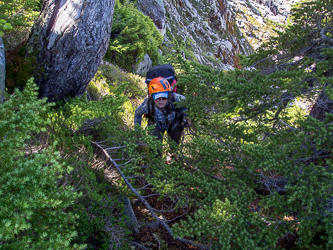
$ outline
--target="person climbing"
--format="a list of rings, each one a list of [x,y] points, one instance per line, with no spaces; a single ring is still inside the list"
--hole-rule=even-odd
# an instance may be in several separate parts
[[[134,119],[134,125],[141,125],[142,114],[148,118],[148,125],[152,125],[156,124],[153,134],[158,140],[162,141],[163,135],[166,130],[171,139],[173,140],[178,144],[180,143],[180,139],[182,135],[184,127],[188,127],[191,126],[191,122],[188,118],[186,112],[187,109],[184,107],[176,107],[176,103],[181,100],[186,98],[184,96],[177,93],[171,93],[171,87],[167,79],[160,77],[156,77],[150,81],[148,87],[149,97],[145,99],[137,109],[136,108]],[[160,156],[162,154],[159,152]]]

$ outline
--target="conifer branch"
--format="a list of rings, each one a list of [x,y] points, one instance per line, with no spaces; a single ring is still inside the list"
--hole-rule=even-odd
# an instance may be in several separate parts
[[[155,214],[154,209],[149,204],[137,191],[129,182],[126,177],[122,172],[117,163],[111,157],[104,148],[99,145],[98,143],[91,141],[91,142],[99,148],[112,163],[115,167],[129,188],[137,197],[146,207],[158,223],[160,223],[166,230],[170,235],[174,236],[174,234],[169,226],[167,225],[166,220],[161,219]],[[211,247],[210,245],[206,245],[194,242],[193,241],[182,238],[177,237],[176,239],[181,242],[186,244],[190,244],[191,245],[196,246],[202,249],[210,249]]]
[[[155,196],[159,196],[161,194],[158,193],[154,193],[156,194],[145,195],[147,196],[142,196],[143,198],[147,198]]]
[[[131,241],[130,244],[135,246],[141,249],[146,250],[150,250],[146,248],[140,244],[136,242]]]

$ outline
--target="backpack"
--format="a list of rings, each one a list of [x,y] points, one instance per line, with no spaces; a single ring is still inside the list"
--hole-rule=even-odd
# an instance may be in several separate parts
[[[148,87],[150,81],[155,78],[158,77],[162,77],[168,80],[168,81],[171,87],[172,86],[176,84],[175,73],[175,71],[172,65],[170,63],[168,64],[158,65],[153,67],[150,69],[148,71],[146,75],[146,82]],[[173,88],[171,89],[173,89],[172,92],[176,92],[177,86]]]

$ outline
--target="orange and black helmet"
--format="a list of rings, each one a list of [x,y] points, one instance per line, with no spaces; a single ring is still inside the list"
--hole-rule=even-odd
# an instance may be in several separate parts
[[[148,89],[150,95],[153,95],[157,93],[166,92],[171,92],[171,87],[167,79],[161,77],[157,77],[155,78],[149,82]]]

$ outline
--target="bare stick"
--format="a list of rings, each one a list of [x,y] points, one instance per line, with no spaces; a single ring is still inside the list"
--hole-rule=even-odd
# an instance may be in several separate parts
[[[150,250],[140,244],[136,242],[131,241],[130,244],[134,245],[135,246],[140,248],[141,249],[146,250]]]

